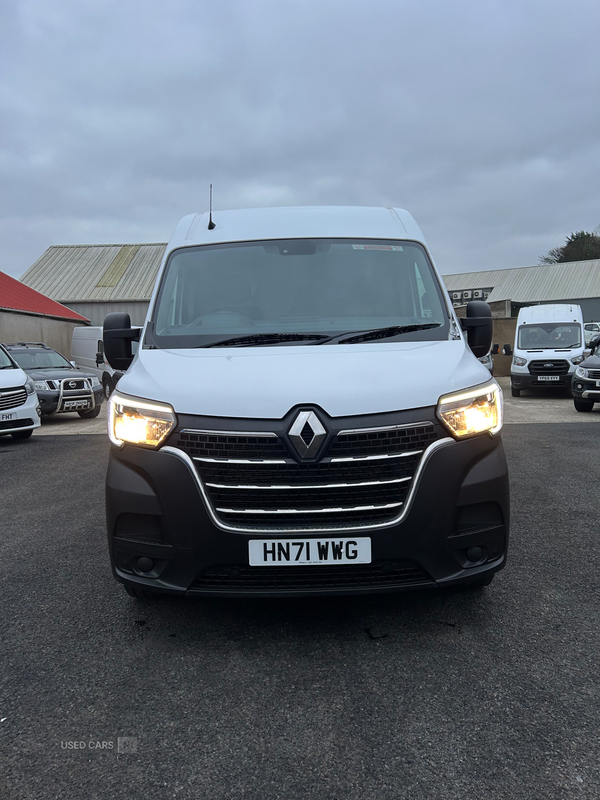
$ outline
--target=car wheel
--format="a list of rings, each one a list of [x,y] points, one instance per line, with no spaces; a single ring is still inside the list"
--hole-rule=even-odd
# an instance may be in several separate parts
[[[101,406],[96,406],[95,408],[87,411],[79,411],[77,412],[80,417],[86,419],[96,418],[100,414]]]
[[[109,399],[113,389],[110,380],[105,379],[103,382],[103,388],[105,400]]]
[[[132,597],[139,599],[152,599],[157,597],[157,594],[150,589],[140,586],[136,584],[131,584],[127,583],[123,585],[127,594]]]
[[[30,438],[33,432],[33,428],[29,430],[22,431],[14,432],[10,435],[15,439],[20,440],[24,440]]]
[[[514,397],[520,397],[521,391],[521,390],[515,387],[511,384],[511,395]]]
[[[579,398],[574,398],[574,405],[575,409],[579,412],[591,412],[593,408],[594,402],[583,400],[577,399]]]

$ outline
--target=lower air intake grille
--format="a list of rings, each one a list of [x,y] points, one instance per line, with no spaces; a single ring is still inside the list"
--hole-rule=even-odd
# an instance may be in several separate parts
[[[19,419],[21,420],[9,421],[0,421],[0,430],[10,430],[18,428],[31,427],[34,423],[32,419]]]
[[[370,588],[392,588],[415,584],[426,585],[433,585],[433,580],[418,564],[408,561],[392,561],[353,566],[252,567],[244,566],[215,566],[201,574],[189,589],[240,590],[252,590],[279,591]]]

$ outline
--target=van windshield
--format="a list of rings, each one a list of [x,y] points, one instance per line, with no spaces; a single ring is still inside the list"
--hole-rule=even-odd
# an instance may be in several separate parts
[[[258,343],[270,343],[279,335],[281,344],[307,344],[306,335],[313,335],[315,342],[359,331],[387,328],[385,340],[421,341],[448,339],[449,321],[443,293],[423,247],[412,242],[335,239],[297,239],[205,245],[176,250],[171,254],[163,276],[146,343],[159,347],[207,347],[226,339],[251,337]]]
[[[539,324],[523,325],[519,327],[517,345],[518,349],[526,350],[547,349],[569,349],[581,346],[581,326],[573,323],[537,323]]]
[[[4,350],[0,346],[0,369],[5,369],[16,368],[13,362]]]

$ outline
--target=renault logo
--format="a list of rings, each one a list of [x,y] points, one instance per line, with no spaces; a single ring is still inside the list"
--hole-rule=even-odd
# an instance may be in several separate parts
[[[313,458],[320,448],[326,436],[326,431],[319,419],[313,411],[301,411],[297,416],[288,433],[289,438],[294,447],[301,458]]]

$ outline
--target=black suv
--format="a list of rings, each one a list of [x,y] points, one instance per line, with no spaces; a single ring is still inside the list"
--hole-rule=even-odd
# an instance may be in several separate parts
[[[96,418],[100,412],[104,396],[102,386],[97,377],[86,373],[75,367],[62,355],[43,343],[21,342],[3,345],[18,364],[34,381],[41,409],[41,416],[67,412],[77,412],[81,418]]]
[[[600,403],[600,337],[596,337],[590,341],[588,348],[592,353],[576,367],[572,380],[572,392],[575,409],[581,412],[591,412],[595,403]]]

